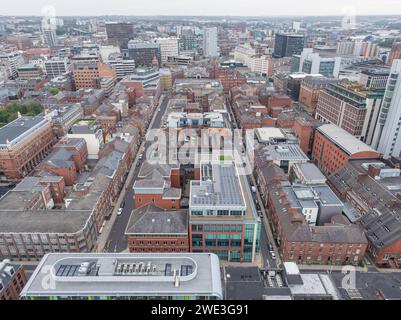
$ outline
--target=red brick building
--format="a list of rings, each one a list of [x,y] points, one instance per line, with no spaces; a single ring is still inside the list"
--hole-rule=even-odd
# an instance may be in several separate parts
[[[210,78],[220,80],[223,86],[223,93],[228,94],[232,88],[237,87],[247,82],[246,78],[237,71],[238,70],[227,68],[219,68],[217,69],[213,69],[211,73],[210,74]]]
[[[152,205],[146,205],[134,210],[132,213],[125,233],[128,237],[128,244],[130,252],[189,252],[188,221],[188,210],[163,210]]]
[[[11,264],[9,260],[5,260],[2,262],[0,262],[0,300],[19,300],[19,296],[22,290],[27,282],[27,278],[24,270],[22,265],[17,265]]]
[[[73,69],[73,73],[75,84],[77,90],[81,89],[100,88],[100,79],[105,78],[109,78],[116,79],[116,75],[115,70],[111,68],[107,65],[103,63],[93,62],[80,62],[75,64]]]
[[[85,139],[81,138],[71,138],[63,137],[53,148],[53,150],[56,151],[61,149],[65,149],[73,153],[71,160],[74,161],[77,171],[81,171],[87,160],[88,156],[88,152],[87,145]]]
[[[312,158],[323,172],[327,175],[334,173],[342,167],[351,159],[377,159],[381,157],[380,153],[365,144],[344,130],[335,125],[330,124],[326,124],[319,127],[315,132],[313,149],[312,154]]]
[[[78,172],[80,172],[85,164],[88,157],[88,152],[85,140],[81,138],[64,138],[54,147],[54,151],[42,162],[38,166],[39,171],[44,169],[50,171],[55,175],[63,177],[66,185],[71,187],[76,181],[78,176]]]
[[[392,65],[394,60],[397,59],[401,59],[401,42],[394,42],[392,46],[392,49],[389,56],[387,60],[387,65],[391,66]]]
[[[309,121],[304,118],[300,117],[297,117],[294,122],[293,128],[295,135],[299,140],[299,144],[303,152],[304,150],[305,154],[307,154],[311,153],[312,149],[313,141],[313,132],[312,125]]]
[[[303,106],[306,111],[313,114],[315,113],[319,97],[321,90],[325,89],[329,84],[333,83],[337,83],[340,81],[336,79],[331,79],[323,77],[306,77],[301,83],[299,101]]]
[[[382,161],[376,159],[368,160],[364,159],[362,160],[351,160],[342,168],[334,174],[329,177],[328,182],[343,202],[347,202],[352,207],[354,212],[351,218],[359,222],[365,233],[369,243],[368,251],[378,267],[401,268],[401,235],[399,231],[401,227],[401,221],[400,217],[401,207],[401,195],[398,187],[401,183],[401,172],[399,168],[390,167]]]
[[[266,97],[266,99],[261,103],[263,103],[267,106],[268,114],[273,118],[277,118],[281,112],[286,111],[292,110],[293,104],[293,102],[291,98],[285,95],[281,95],[273,94],[271,95]]]
[[[21,117],[8,124],[0,129],[0,180],[4,182],[17,182],[32,171],[48,154],[55,141],[55,137],[49,121],[40,115],[35,117]]]
[[[308,224],[304,216],[298,208],[293,207],[292,203],[285,188],[289,183],[288,179],[283,170],[273,163],[260,162],[256,164],[255,170],[258,186],[262,194],[262,201],[267,208],[274,227],[274,236],[278,244],[282,261],[289,261],[301,264],[313,264],[344,265],[351,264],[356,265],[363,260],[367,246],[367,241],[362,230],[357,226],[349,224],[342,216],[336,216],[331,219],[331,222],[321,225],[312,226]]]

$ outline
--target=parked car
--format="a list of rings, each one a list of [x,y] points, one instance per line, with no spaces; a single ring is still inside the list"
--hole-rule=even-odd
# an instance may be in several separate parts
[[[120,216],[122,214],[123,210],[122,206],[121,208],[119,208],[117,212],[117,216]]]
[[[271,258],[274,260],[276,260],[276,256],[274,252],[275,251],[270,251]]]
[[[269,241],[268,245],[270,252],[273,252],[274,248],[273,250],[273,246]]]

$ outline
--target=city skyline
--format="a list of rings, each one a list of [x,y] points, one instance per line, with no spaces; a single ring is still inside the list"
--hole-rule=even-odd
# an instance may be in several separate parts
[[[155,0],[152,6],[136,0],[130,1],[128,6],[126,0],[117,0],[113,2],[113,7],[108,7],[106,3],[92,0],[88,0],[83,3],[76,0],[67,1],[61,0],[41,0],[33,2],[25,0],[18,0],[2,5],[2,16],[41,16],[49,6],[54,7],[56,16],[110,16],[114,15],[135,16],[253,16],[257,17],[270,16],[321,16],[362,15],[394,15],[401,14],[401,2],[396,0],[382,0],[379,8],[375,0],[341,0],[329,3],[325,3],[314,0],[299,1],[293,0],[286,0],[286,6],[275,7],[273,1],[253,0],[248,1],[244,4],[239,2],[233,3],[227,0],[220,0],[217,5],[213,0],[207,0],[200,2],[189,0],[171,0],[167,1]]]

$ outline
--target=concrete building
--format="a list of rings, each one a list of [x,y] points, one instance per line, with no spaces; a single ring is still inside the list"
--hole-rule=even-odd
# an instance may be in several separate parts
[[[5,52],[0,53],[0,63],[5,65],[8,69],[8,73],[12,78],[16,78],[17,76],[17,71],[18,67],[24,64],[24,59],[22,55],[22,52],[16,51],[12,51],[14,52]]]
[[[63,75],[70,71],[70,67],[68,64],[68,59],[65,58],[63,59],[55,57],[53,58],[45,61],[44,64],[44,70],[46,74],[49,79],[53,79],[61,75]]]
[[[51,48],[57,47],[58,45],[58,40],[56,32],[57,31],[51,28],[50,28],[48,29],[43,29],[42,31],[44,40],[47,45]]]
[[[179,51],[180,53],[191,52],[197,52],[198,48],[197,36],[193,34],[181,34],[179,38]]]
[[[43,76],[43,72],[42,68],[38,65],[32,64],[26,64],[19,66],[17,69],[18,78],[22,80],[29,80],[41,78]]]
[[[396,59],[393,63],[390,73],[389,79],[387,83],[386,90],[384,96],[382,107],[378,116],[378,121],[372,143],[372,147],[376,148],[386,159],[393,156],[397,157],[401,155],[401,136],[398,134],[401,127],[401,60]]]
[[[382,104],[384,97],[384,91],[377,89],[369,89],[357,83],[342,82],[337,84],[330,84],[319,94],[319,98],[316,110],[316,119],[323,122],[335,124],[369,145],[372,145],[377,125],[381,112]]]
[[[128,42],[134,38],[134,34],[133,25],[132,23],[125,23],[121,22],[119,23],[106,23],[106,29],[107,37],[109,44],[113,45],[118,46],[121,48],[127,48]]]
[[[168,57],[175,57],[179,56],[179,39],[177,38],[157,38],[153,40],[155,41],[154,42],[160,45],[161,60],[162,64],[167,63],[168,61]]]
[[[214,27],[210,28],[204,28],[203,31],[203,53],[204,57],[213,58],[213,57],[217,57],[219,56],[218,37],[218,31],[217,27]]]
[[[295,54],[300,54],[305,46],[305,36],[298,34],[283,34],[279,33],[275,35],[274,54],[273,54],[275,58],[291,57]]]
[[[253,262],[260,249],[259,244],[261,223],[256,211],[248,183],[243,176],[239,176],[233,163],[220,162],[212,163],[200,163],[200,179],[191,181],[189,205],[190,223],[190,244],[191,252],[211,252],[216,254],[223,260],[235,262]]]
[[[236,267],[230,266],[224,267],[224,274],[230,275],[224,278],[225,294],[225,300],[262,300],[266,301],[303,300],[342,300],[342,296],[334,281],[333,277],[329,274],[321,272],[313,272],[309,270],[304,271],[300,271],[297,264],[293,262],[283,262],[283,272],[276,272],[270,269],[268,273],[265,269],[260,269],[257,267]]]
[[[380,47],[376,44],[368,41],[354,40],[346,40],[338,43],[336,53],[340,55],[346,55],[361,56],[365,58],[378,57],[380,53]]]
[[[360,78],[359,82],[368,88],[373,89],[386,89],[387,82],[390,74],[390,69],[386,67],[387,68],[369,68],[361,71]]]
[[[156,299],[161,300],[217,300],[223,298],[219,261],[218,257],[213,254],[189,253],[182,254],[176,253],[163,254],[159,253],[129,254],[61,254],[56,253],[46,255],[42,260],[28,282],[21,294],[21,298],[29,300],[44,299],[60,300],[64,299],[113,300],[117,299],[134,300]],[[51,281],[55,286],[50,286],[46,288],[42,285],[44,277],[50,277]]]
[[[81,121],[75,124],[71,127],[69,132],[66,136],[69,138],[83,138],[86,142],[88,149],[88,159],[99,159],[99,152],[100,148],[104,145],[103,133],[99,126],[98,126],[91,121]]]
[[[121,58],[116,58],[114,59],[109,59],[107,63],[113,68],[115,69],[116,75],[116,79],[119,81],[125,77],[134,73],[135,73],[135,69],[136,65],[135,64],[135,60],[125,60]]]
[[[24,270],[22,265],[13,264],[9,260],[5,259],[7,260],[0,262],[0,300],[19,300],[20,293],[26,284],[27,278]]]
[[[380,157],[380,153],[370,147],[346,131],[333,124],[326,124],[317,128],[315,135],[312,158],[321,170],[327,175],[333,174],[346,164],[350,159],[371,159]]]
[[[338,77],[339,75],[341,63],[341,57],[325,58],[320,57],[319,53],[314,53],[312,48],[305,48],[300,55],[293,55],[292,68],[292,72],[302,72],[310,74],[321,74],[327,77]]]
[[[242,63],[246,66],[253,72],[263,75],[272,75],[272,65],[271,58],[265,55],[257,55],[256,50],[249,45],[240,45],[235,48],[234,55],[235,60]]]
[[[40,161],[44,159],[49,152],[52,146],[55,142],[55,137],[52,130],[50,121],[42,116],[34,117],[21,117],[0,128],[0,180],[3,182],[15,182],[19,181],[33,170]]]
[[[122,51],[123,59],[134,60],[136,67],[151,67],[154,65],[155,59],[160,67],[162,63],[161,56],[160,45],[156,43],[146,43],[136,42],[130,41],[128,45],[128,49]]]
[[[167,123],[167,128],[184,128],[186,127],[203,129],[202,128],[225,128],[225,122],[222,114],[217,112],[199,113],[181,113],[175,112],[168,114]]]

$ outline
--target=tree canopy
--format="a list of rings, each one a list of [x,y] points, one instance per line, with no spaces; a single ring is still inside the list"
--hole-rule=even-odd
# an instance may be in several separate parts
[[[18,112],[20,112],[22,116],[23,115],[28,116],[34,116],[42,112],[43,108],[40,103],[35,101],[28,103],[24,104],[14,101],[9,103],[8,103],[4,109],[0,111],[0,126],[2,126],[14,120],[18,117]]]

